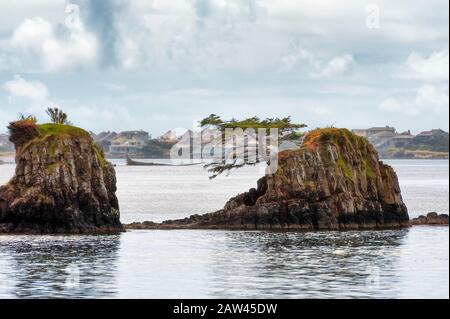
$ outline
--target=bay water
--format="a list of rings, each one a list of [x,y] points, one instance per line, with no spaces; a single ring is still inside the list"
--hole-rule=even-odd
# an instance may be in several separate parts
[[[449,298],[449,236],[448,227],[419,226],[404,230],[328,232],[211,231],[213,230],[130,231],[116,236],[20,236],[0,235],[0,298],[42,298],[51,297],[86,298],[354,298]],[[121,160],[114,160],[118,181],[118,192],[123,222],[175,219],[214,211],[223,207],[229,198],[256,186],[256,181],[262,174],[258,168],[243,168],[211,181],[201,166],[179,167],[129,167]],[[449,162],[444,160],[391,160],[386,162],[394,167],[399,177],[403,196],[412,218],[432,211],[449,214]],[[0,184],[4,184],[14,174],[14,164],[0,165]]]

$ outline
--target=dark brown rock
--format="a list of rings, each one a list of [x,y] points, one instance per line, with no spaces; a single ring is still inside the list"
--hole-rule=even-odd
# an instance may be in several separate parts
[[[374,229],[408,227],[410,226],[407,208],[403,202],[397,176],[392,168],[379,161],[378,154],[374,148],[366,139],[359,137],[344,129],[329,128],[312,131],[306,137],[301,150],[285,151],[279,154],[279,168],[276,174],[263,177],[258,183],[258,187],[231,199],[223,210],[202,216],[196,215],[182,220],[168,221],[158,224],[148,224],[149,228],[210,228],[231,229],[318,230]]]
[[[15,143],[16,151],[16,168],[15,175],[8,184],[0,188],[0,233],[29,233],[33,234],[70,233],[78,234],[83,233],[113,233],[123,231],[123,227],[120,222],[120,217],[118,201],[116,195],[116,180],[114,168],[104,159],[103,155],[88,133],[82,130],[71,126],[48,124],[39,126],[28,121],[22,121],[11,124],[11,141]],[[19,129],[24,128],[23,136]]]
[[[427,216],[422,215],[417,218],[412,219],[411,222],[412,225],[449,225],[449,215],[445,214],[440,214],[440,215],[435,212],[434,212],[427,214]]]

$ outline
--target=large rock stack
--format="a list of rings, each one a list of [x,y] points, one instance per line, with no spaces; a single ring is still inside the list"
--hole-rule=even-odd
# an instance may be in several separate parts
[[[353,134],[345,129],[328,128],[315,130],[307,134],[301,149],[285,151],[279,154],[279,168],[276,174],[266,176],[259,180],[257,188],[231,199],[223,210],[202,216],[196,215],[182,220],[168,221],[159,224],[149,223],[133,225],[129,228],[192,228],[302,230],[339,230],[397,228],[410,226],[407,208],[403,202],[397,176],[393,169],[379,161],[377,152],[367,140]]]

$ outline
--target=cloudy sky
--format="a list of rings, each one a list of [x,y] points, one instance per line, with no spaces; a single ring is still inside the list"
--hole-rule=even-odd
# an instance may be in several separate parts
[[[193,122],[212,113],[238,118],[255,115],[266,117],[291,115],[297,122],[303,122],[312,127],[332,125],[351,128],[392,125],[401,130],[410,129],[414,132],[435,128],[449,129],[449,2],[445,0],[371,0],[334,1],[329,0],[82,0],[1,0],[0,8],[0,132],[20,113],[35,113],[42,122],[45,118],[44,107],[56,105],[61,106],[68,112],[73,123],[92,131],[111,130],[144,129],[157,135],[171,128],[192,127]]]

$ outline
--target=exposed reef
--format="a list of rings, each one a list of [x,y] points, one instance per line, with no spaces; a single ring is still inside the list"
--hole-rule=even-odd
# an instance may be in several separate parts
[[[431,212],[433,213],[428,213],[426,217],[422,215],[417,218],[412,219],[411,222],[412,225],[431,225],[429,226],[449,225],[449,215],[445,214],[439,214],[435,212]]]
[[[104,159],[103,152],[94,143],[89,133],[81,129],[67,125],[50,124],[38,125],[31,119],[10,123],[10,140],[14,143],[16,151],[16,166],[15,175],[8,183],[0,188],[0,233],[53,234],[57,233],[78,234],[93,234],[116,233],[124,230],[120,220],[119,204],[116,195],[116,178],[113,166]]]
[[[160,224],[149,222],[126,225],[130,229],[234,229],[251,230],[260,229],[283,230],[332,230],[375,229],[409,227],[410,223],[407,208],[403,202],[397,176],[393,169],[380,161],[376,150],[366,139],[355,135],[345,129],[328,128],[315,130],[308,133],[301,148],[297,150],[284,151],[279,154],[279,167],[276,174],[267,175],[258,181],[257,187],[230,200],[222,210],[204,215],[196,215],[180,220],[166,221]]]

